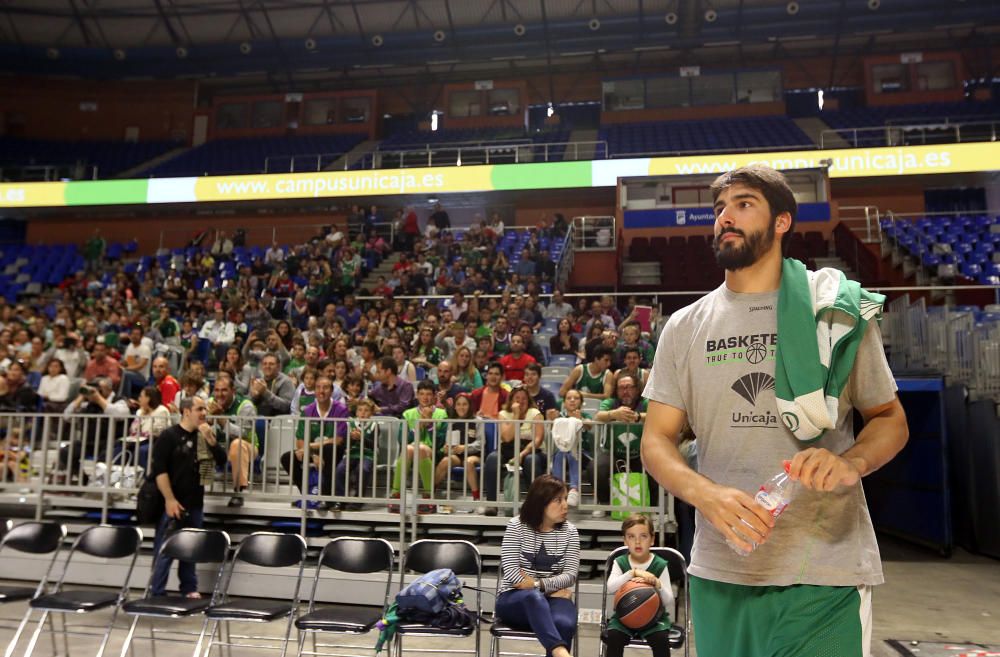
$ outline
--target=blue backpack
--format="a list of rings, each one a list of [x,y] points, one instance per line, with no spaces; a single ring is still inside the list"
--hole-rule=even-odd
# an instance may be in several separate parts
[[[417,612],[434,616],[450,605],[462,602],[461,590],[462,583],[451,569],[436,569],[418,577],[400,591],[396,597],[396,602],[400,615],[407,616]]]

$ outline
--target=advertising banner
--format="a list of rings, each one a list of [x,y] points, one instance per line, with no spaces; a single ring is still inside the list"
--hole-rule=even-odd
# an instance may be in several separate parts
[[[213,202],[377,196],[574,188],[614,187],[620,177],[683,175],[720,173],[751,163],[761,162],[783,170],[828,167],[830,178],[872,177],[986,171],[996,170],[1000,161],[1000,141],[926,146],[724,154],[653,158],[629,158],[587,161],[300,173],[127,180],[84,181],[0,184],[0,207],[44,207]]]

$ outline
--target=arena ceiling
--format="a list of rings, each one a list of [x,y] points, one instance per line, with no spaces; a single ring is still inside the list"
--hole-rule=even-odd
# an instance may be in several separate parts
[[[296,90],[420,79],[473,79],[514,72],[521,75],[598,70],[621,74],[659,66],[704,65],[743,67],[775,60],[809,56],[852,57],[866,53],[943,48],[983,49],[966,63],[975,77],[996,76],[1000,63],[990,60],[990,48],[1000,43],[1000,3],[996,0],[569,0],[0,0],[0,72],[114,79],[169,78],[266,81],[277,89]],[[817,86],[833,86],[837,80],[817,80]]]

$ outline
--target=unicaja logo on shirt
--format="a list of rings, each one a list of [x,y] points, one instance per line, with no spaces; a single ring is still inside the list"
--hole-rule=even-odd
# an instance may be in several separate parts
[[[752,372],[741,377],[730,387],[752,405],[755,405],[757,396],[764,390],[773,389],[775,385],[775,381],[773,377],[767,373],[757,372]]]
[[[786,412],[782,413],[782,420],[785,425],[789,430],[789,431],[794,432],[798,430],[800,423],[799,419],[795,413],[790,412]]]

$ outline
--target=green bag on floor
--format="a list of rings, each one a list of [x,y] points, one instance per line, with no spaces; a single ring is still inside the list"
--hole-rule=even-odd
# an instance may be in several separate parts
[[[643,472],[617,472],[612,476],[611,487],[611,506],[616,507],[635,507],[648,506],[650,502],[650,494],[648,478]],[[630,515],[631,511],[623,510],[621,511],[612,511],[611,518],[618,520],[624,520]]]

